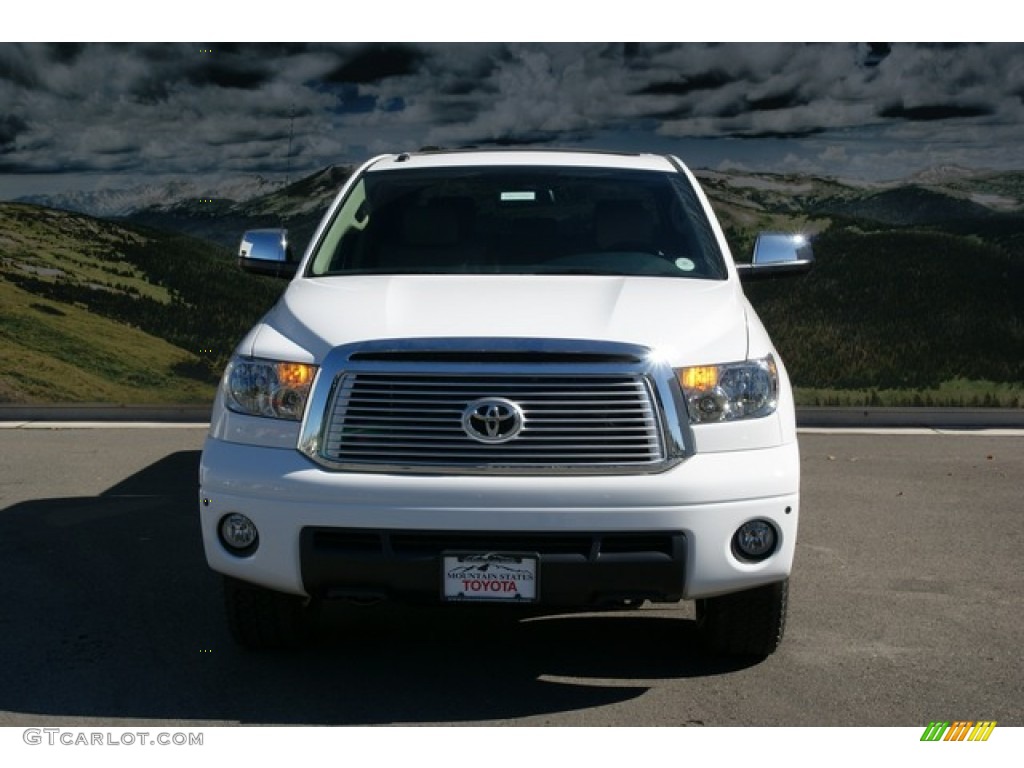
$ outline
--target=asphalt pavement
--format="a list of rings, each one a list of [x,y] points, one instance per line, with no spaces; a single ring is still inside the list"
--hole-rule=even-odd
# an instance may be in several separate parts
[[[31,429],[0,429],[0,725],[190,725],[237,724],[338,725],[410,724],[625,725],[924,725],[935,719],[996,719],[1001,726],[1024,725],[1024,571],[1020,559],[1024,542],[1024,437],[1009,432],[859,435],[819,432],[802,434],[803,502],[788,629],[780,651],[760,664],[707,657],[697,647],[692,605],[516,621],[488,612],[410,610],[393,607],[333,609],[316,645],[299,653],[252,654],[232,646],[223,622],[219,580],[204,564],[197,517],[197,467],[205,429],[180,424],[175,428]]]

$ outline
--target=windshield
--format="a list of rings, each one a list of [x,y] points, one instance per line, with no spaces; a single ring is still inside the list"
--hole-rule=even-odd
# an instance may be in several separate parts
[[[726,279],[727,271],[710,226],[692,187],[682,174],[612,169],[533,167],[474,167],[367,172],[357,181],[337,211],[317,247],[307,273],[312,276],[367,274],[594,274]]]

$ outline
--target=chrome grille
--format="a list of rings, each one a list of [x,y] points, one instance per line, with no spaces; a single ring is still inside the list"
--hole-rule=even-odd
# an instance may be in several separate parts
[[[633,373],[591,374],[489,374],[359,370],[346,372],[337,377],[319,452],[322,458],[339,467],[374,468],[572,471],[613,467],[643,471],[664,461],[663,437],[650,385],[645,376]],[[470,403],[483,398],[502,398],[517,404],[523,413],[523,428],[515,438],[499,444],[483,443],[469,436],[463,426],[463,415]]]

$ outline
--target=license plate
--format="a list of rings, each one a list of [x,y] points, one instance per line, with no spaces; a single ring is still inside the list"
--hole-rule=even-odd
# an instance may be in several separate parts
[[[506,553],[464,553],[445,553],[443,557],[443,598],[447,601],[536,602],[538,595],[538,556],[534,554]]]

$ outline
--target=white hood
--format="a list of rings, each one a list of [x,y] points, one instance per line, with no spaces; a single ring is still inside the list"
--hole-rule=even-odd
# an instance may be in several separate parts
[[[743,360],[747,353],[747,302],[735,281],[603,276],[463,275],[400,275],[298,279],[292,282],[279,302],[242,344],[239,351],[256,357],[319,363],[333,347],[363,340],[438,337],[483,337],[550,338],[619,341],[649,346],[675,366]]]

